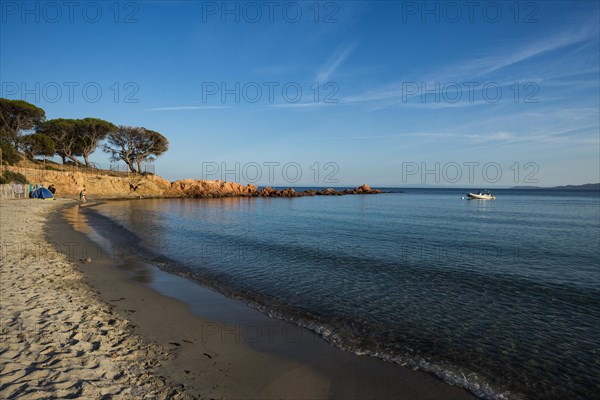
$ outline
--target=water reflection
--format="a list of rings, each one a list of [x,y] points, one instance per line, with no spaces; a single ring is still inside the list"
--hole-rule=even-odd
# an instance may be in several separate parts
[[[467,200],[468,206],[479,211],[491,211],[493,208],[493,204],[494,200]]]
[[[74,206],[65,208],[62,214],[65,219],[71,224],[73,228],[79,232],[86,234],[91,234],[91,228],[87,225],[85,215],[81,212],[83,207],[84,208],[88,206],[80,204]]]
[[[127,272],[130,279],[137,282],[145,284],[149,284],[154,282],[154,277],[153,268],[146,264],[142,262],[134,260],[127,260],[122,264],[118,266],[118,268]]]

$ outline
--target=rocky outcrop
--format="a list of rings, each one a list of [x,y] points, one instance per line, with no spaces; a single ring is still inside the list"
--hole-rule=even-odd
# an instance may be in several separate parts
[[[217,180],[198,180],[187,179],[183,180],[178,180],[171,183],[171,187],[162,194],[166,197],[192,197],[199,198],[222,197],[247,197],[252,196],[256,193],[257,187],[249,184],[245,186],[237,183]]]
[[[277,189],[266,187],[259,190],[256,186],[249,184],[245,186],[237,183],[218,180],[199,180],[187,179],[170,182],[163,178],[151,174],[143,175],[120,173],[109,173],[105,171],[83,172],[77,170],[71,171],[63,171],[16,167],[5,167],[8,169],[23,174],[31,183],[43,185],[47,188],[52,183],[56,189],[58,197],[73,197],[78,195],[81,190],[85,187],[88,198],[93,199],[155,197],[180,197],[201,198],[224,197],[284,197],[288,198],[320,195],[327,196],[332,196],[354,194],[374,194],[382,192],[365,185],[341,191],[330,188],[319,190],[313,190],[297,191],[293,188]]]
[[[277,190],[270,187],[266,187],[256,192],[254,195],[260,197],[293,197],[316,196],[335,196],[355,194],[375,194],[382,193],[381,190],[373,189],[366,185],[362,185],[354,189],[346,189],[342,191],[339,191],[332,188],[328,188],[320,190],[307,190],[298,192],[293,188],[289,188],[281,190]]]
[[[365,184],[362,185],[354,189],[354,194],[377,194],[382,193],[382,191],[378,189],[373,189],[367,185]]]
[[[302,197],[302,192],[298,192],[293,188],[289,188],[281,190],[277,190],[270,187],[266,187],[256,192],[255,191],[254,196],[263,197]]]

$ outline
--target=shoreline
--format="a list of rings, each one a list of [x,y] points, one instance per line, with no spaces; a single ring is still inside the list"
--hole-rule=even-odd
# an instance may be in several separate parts
[[[76,269],[83,273],[86,282],[118,317],[131,322],[133,334],[156,344],[165,350],[165,361],[151,373],[161,377],[167,385],[181,393],[182,398],[198,396],[216,398],[344,398],[476,399],[473,395],[458,387],[450,385],[427,373],[413,370],[368,356],[360,356],[335,348],[310,331],[287,322],[270,318],[241,301],[228,298],[181,277],[161,271],[134,258],[121,259],[104,253],[90,262],[72,252],[66,255],[77,264]],[[49,214],[45,223],[51,240],[56,245],[62,243],[78,244],[70,249],[98,249],[97,245],[88,236],[90,232],[83,216],[75,212],[80,205],[73,203]],[[64,253],[68,246],[58,246]]]
[[[169,362],[154,373],[165,377],[176,387],[183,389],[191,396],[214,398],[257,398],[261,397],[282,398],[320,397],[312,387],[303,388],[301,383],[287,387],[273,388],[278,382],[269,382],[269,373],[292,371],[303,380],[317,381],[305,367],[273,357],[262,359],[260,353],[241,343],[235,328],[224,326],[217,322],[191,315],[187,305],[146,286],[150,281],[150,268],[134,258],[116,259],[103,250],[103,257],[94,257],[91,263],[78,263],[78,267],[85,275],[89,285],[98,290],[102,299],[135,325],[134,332],[163,346],[169,352]],[[70,221],[62,219],[74,208],[66,208],[59,214],[52,215],[47,223],[57,227],[60,243],[80,243],[80,248],[97,249],[96,245],[83,232],[72,229],[68,224],[73,224],[77,230],[87,229],[83,215],[74,213],[66,216]],[[229,387],[229,381],[238,381],[239,387]],[[82,254],[71,254],[71,258],[78,260]],[[186,284],[186,280],[180,278],[179,284]]]
[[[279,387],[292,387],[298,379],[304,386],[313,388],[312,392],[286,391],[272,394],[261,392],[255,394],[246,392],[241,396],[227,392],[223,397],[282,398],[357,398],[397,398],[399,393],[405,393],[408,399],[447,399],[476,398],[464,389],[449,384],[427,372],[417,371],[370,356],[360,356],[336,347],[308,329],[287,321],[272,318],[251,307],[244,300],[233,299],[182,276],[143,263],[134,257],[123,266],[128,272],[128,281],[153,292],[163,299],[174,300],[188,312],[178,323],[185,325],[198,318],[202,320],[201,327],[193,331],[209,340],[212,334],[221,347],[237,346],[235,352],[240,355],[249,348],[261,352],[261,357],[267,365],[281,365],[281,358],[296,363],[294,369],[310,367],[301,377],[289,378],[277,378]],[[259,366],[255,365],[237,373],[238,380],[245,381],[243,377],[252,373]],[[254,386],[272,387],[271,378],[261,384],[254,379]],[[236,364],[247,364],[245,358],[252,357],[252,363],[257,363],[256,355],[249,354]],[[259,375],[272,374],[274,368],[270,368]],[[186,327],[181,332],[194,330]],[[316,372],[318,376],[309,376],[308,371],[312,374]],[[137,320],[136,324],[143,325],[143,321]],[[171,343],[164,338],[163,342]],[[202,351],[196,350],[199,356]]]

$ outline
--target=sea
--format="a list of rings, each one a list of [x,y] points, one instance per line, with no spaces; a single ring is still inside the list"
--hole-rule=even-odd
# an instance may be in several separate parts
[[[426,371],[454,385],[462,386],[483,399],[600,399],[600,195],[599,191],[496,189],[496,201],[464,200],[467,189],[384,189],[384,194],[285,198],[158,199],[112,201],[85,208],[86,219],[98,234],[119,244],[123,251],[233,298],[240,299],[268,315],[306,327],[341,349]]]

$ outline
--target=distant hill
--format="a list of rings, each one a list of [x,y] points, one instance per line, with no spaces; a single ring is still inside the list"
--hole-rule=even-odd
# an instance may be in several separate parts
[[[588,191],[600,191],[600,183],[587,183],[589,184],[577,185],[568,185],[552,187],[548,187],[526,186],[515,186],[510,189],[541,189],[564,190]]]

